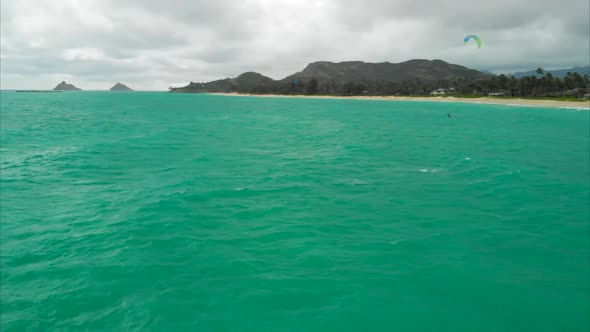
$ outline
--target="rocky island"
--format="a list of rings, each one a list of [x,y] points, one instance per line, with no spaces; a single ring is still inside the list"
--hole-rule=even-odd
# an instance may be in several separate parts
[[[109,90],[112,91],[134,91],[134,90],[121,83],[117,83]]]
[[[57,85],[53,90],[68,91],[79,91],[83,89],[78,88],[75,86],[71,84],[69,84],[64,81],[63,81]]]

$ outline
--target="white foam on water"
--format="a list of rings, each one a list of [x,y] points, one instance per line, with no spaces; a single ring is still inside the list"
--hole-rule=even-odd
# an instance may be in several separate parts
[[[334,183],[337,183],[335,184],[344,185],[356,186],[361,185],[368,185],[369,183],[365,181],[359,179],[353,178],[355,179],[343,179]]]
[[[420,172],[427,173],[437,173],[443,170],[441,169],[419,169]]]
[[[521,104],[516,104],[508,103],[506,104],[499,104],[502,105],[510,106],[523,107],[538,107],[538,105]]]
[[[568,107],[564,106],[559,108],[562,109],[573,110],[578,111],[590,111],[590,107]]]
[[[355,186],[358,185],[366,185],[369,183],[358,179],[353,179],[351,182],[351,184]]]
[[[520,104],[508,103],[506,104],[498,104],[501,105],[511,106],[522,107],[540,107],[547,108],[545,107],[554,108],[563,109],[581,111],[589,111],[590,107],[583,107],[563,106],[557,106],[545,105],[525,104]]]

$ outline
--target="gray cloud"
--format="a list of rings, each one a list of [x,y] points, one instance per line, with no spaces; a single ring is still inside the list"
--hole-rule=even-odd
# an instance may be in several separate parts
[[[419,0],[397,0],[349,1],[325,0],[277,1],[269,0],[181,1],[141,0],[11,0],[1,2],[1,85],[2,89],[19,88],[49,88],[65,79],[84,89],[106,89],[119,80],[136,89],[165,89],[169,86],[233,76],[251,69],[277,79],[304,68],[307,63],[320,60],[337,61],[354,60],[399,62],[414,58],[437,58],[475,68],[497,72],[507,72],[538,67],[557,68],[588,64],[590,56],[590,9],[588,0],[570,0],[566,3],[544,0],[500,0],[481,2],[462,0],[425,1]],[[485,43],[482,49],[462,45],[463,35],[479,34]]]

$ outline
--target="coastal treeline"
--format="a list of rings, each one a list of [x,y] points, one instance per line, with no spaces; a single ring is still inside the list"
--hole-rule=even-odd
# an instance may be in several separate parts
[[[449,80],[422,80],[418,78],[399,82],[379,80],[367,81],[344,82],[331,79],[323,80],[313,77],[307,80],[277,81],[260,81],[237,84],[234,80],[228,79],[211,82],[206,84],[198,83],[192,83],[188,86],[183,88],[170,88],[174,92],[231,92],[255,94],[339,95],[344,96],[359,96],[363,95],[378,96],[398,95],[407,96],[451,95],[525,97],[561,97],[588,98],[590,90],[590,79],[587,74],[583,76],[575,72],[568,72],[564,78],[556,77],[540,68],[537,71],[538,76],[527,76],[520,78],[504,75],[488,75],[484,78],[474,79],[468,79],[460,77]]]
[[[397,82],[384,81],[352,82],[344,82],[330,81],[320,82],[314,78],[307,82],[295,82],[289,85],[275,88],[269,87],[254,87],[248,91],[238,91],[236,92],[255,93],[304,94],[312,95],[317,94],[355,96],[366,95],[383,96],[388,95],[427,96],[438,90],[440,94],[449,94],[483,96],[492,95],[514,97],[558,97],[567,96],[581,98],[590,93],[590,78],[586,75],[582,76],[577,73],[568,73],[563,79],[541,70],[543,77],[529,76],[519,78],[503,75],[490,75],[488,79],[468,80],[461,78],[447,81],[443,80],[434,82],[417,79],[409,81]]]

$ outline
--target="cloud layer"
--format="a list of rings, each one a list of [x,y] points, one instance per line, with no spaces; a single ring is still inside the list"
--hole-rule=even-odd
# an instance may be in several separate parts
[[[590,56],[590,6],[588,0],[569,0],[567,4],[550,0],[497,0],[484,3],[462,0],[423,1],[419,0],[384,0],[362,1],[312,0],[171,1],[139,0],[9,0],[1,2],[1,89],[33,88],[40,89],[51,88],[64,79],[84,89],[108,89],[116,82],[122,82],[135,89],[163,90],[172,85],[183,85],[190,81],[203,81],[237,75],[250,69],[278,79],[304,68],[307,63],[320,60],[335,61],[355,60],[399,62],[414,58],[441,59],[479,69],[497,72],[509,72],[537,67],[560,68],[588,64]],[[465,34],[478,34],[484,42],[482,49],[462,45]]]

